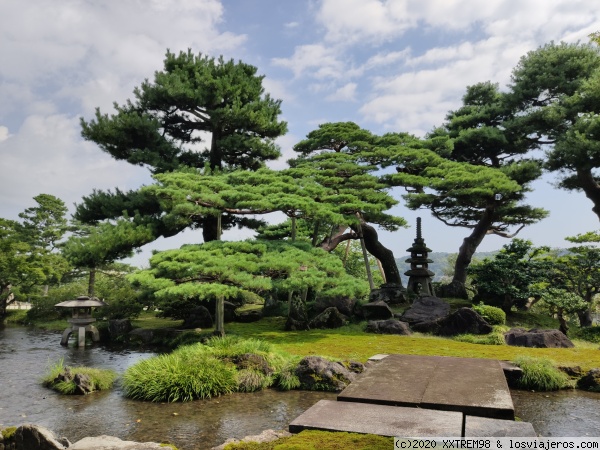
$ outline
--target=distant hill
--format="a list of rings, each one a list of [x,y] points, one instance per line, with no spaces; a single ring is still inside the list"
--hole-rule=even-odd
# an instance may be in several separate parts
[[[429,270],[435,273],[433,281],[441,281],[441,280],[448,265],[448,257],[452,255],[456,255],[456,253],[442,252],[431,252],[428,256],[433,262],[428,264]],[[408,281],[408,277],[403,274],[410,269],[410,264],[405,261],[410,258],[410,254],[406,254],[405,256],[396,258],[396,263],[401,273],[403,284],[406,285]],[[493,257],[496,251],[490,252],[476,252],[473,259],[476,260],[482,260],[488,257]]]

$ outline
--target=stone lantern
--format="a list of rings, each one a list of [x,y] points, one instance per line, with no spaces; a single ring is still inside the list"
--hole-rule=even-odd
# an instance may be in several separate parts
[[[417,217],[417,235],[412,246],[406,251],[410,252],[411,257],[405,261],[411,265],[411,269],[404,274],[410,277],[407,286],[407,291],[412,292],[418,296],[435,296],[432,284],[432,277],[436,274],[428,269],[428,263],[434,262],[428,258],[428,253],[432,251],[426,245],[424,240],[421,235],[421,218]]]
[[[62,333],[61,345],[67,346],[69,337],[72,333],[76,333],[79,347],[85,347],[85,343],[86,333],[90,333],[93,342],[99,342],[99,333],[97,328],[92,324],[97,320],[91,316],[93,307],[102,307],[108,304],[95,297],[80,296],[76,299],[62,302],[55,305],[56,307],[68,308],[72,310],[72,317],[67,321],[72,325]]]

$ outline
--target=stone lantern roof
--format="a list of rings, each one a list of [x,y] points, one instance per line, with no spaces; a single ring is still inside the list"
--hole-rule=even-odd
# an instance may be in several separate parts
[[[95,297],[79,296],[77,299],[73,300],[64,301],[59,303],[54,306],[58,307],[73,308],[98,307],[103,307],[109,305],[107,303]]]

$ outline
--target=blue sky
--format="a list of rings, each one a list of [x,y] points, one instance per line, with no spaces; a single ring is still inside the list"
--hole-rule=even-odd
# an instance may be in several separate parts
[[[95,145],[80,139],[79,117],[91,118],[95,107],[110,113],[113,102],[123,103],[135,86],[161,68],[165,51],[191,50],[214,56],[239,59],[258,67],[270,95],[282,99],[283,119],[289,123],[289,133],[278,140],[284,156],[271,167],[283,168],[293,145],[321,123],[351,120],[374,132],[405,131],[421,135],[441,124],[447,112],[458,107],[466,86],[489,79],[504,86],[510,81],[510,72],[522,55],[550,41],[587,42],[587,34],[600,30],[600,10],[594,2],[583,0],[318,0],[136,0],[105,1],[79,0],[2,0],[0,10],[0,217],[16,219],[19,212],[34,204],[32,198],[41,192],[56,195],[70,207],[93,189],[134,189],[152,181],[145,169],[112,160]],[[584,195],[555,190],[552,175],[536,183],[528,202],[551,210],[551,217],[522,231],[519,235],[539,245],[565,246],[564,237],[598,228],[598,221]],[[414,224],[417,215],[423,218],[423,234],[430,248],[455,253],[469,230],[449,228],[433,219],[427,211],[409,212],[402,204],[400,191],[394,193],[401,203],[392,211]],[[381,232],[382,241],[400,257],[411,244],[415,234],[414,227],[394,233]],[[169,248],[201,240],[200,234],[189,232],[165,242],[160,242],[150,247]],[[500,248],[507,240],[489,235],[479,249],[487,251]],[[237,231],[226,236],[229,240],[249,236]],[[135,261],[142,264],[149,254],[150,246]]]

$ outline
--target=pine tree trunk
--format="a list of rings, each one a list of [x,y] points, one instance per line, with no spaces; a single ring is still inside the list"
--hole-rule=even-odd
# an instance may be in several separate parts
[[[90,298],[94,297],[95,293],[96,268],[90,268],[89,274],[88,285],[88,295]]]
[[[215,322],[215,326],[214,335],[221,337],[225,336],[224,325],[224,296],[219,296],[216,301]]]
[[[600,187],[596,181],[590,169],[577,169],[577,178],[581,187],[585,194],[587,198],[591,200],[594,206],[593,206],[592,210],[598,217],[600,220]]]
[[[481,243],[493,223],[493,208],[488,207],[485,211],[483,216],[474,228],[470,236],[466,237],[459,249],[458,255],[456,260],[454,274],[452,284],[454,288],[461,287],[466,293],[465,286],[467,278],[467,270],[478,247]]]
[[[581,327],[588,327],[592,326],[593,322],[592,313],[591,315],[591,311],[589,308],[585,310],[577,312],[578,317],[580,324]]]
[[[385,278],[388,284],[394,284],[402,287],[402,283],[399,270],[396,263],[393,252],[381,244],[378,238],[378,235],[374,227],[362,221],[361,225],[361,229],[367,251],[376,258],[380,260],[385,274]],[[359,234],[354,225],[353,229]]]

